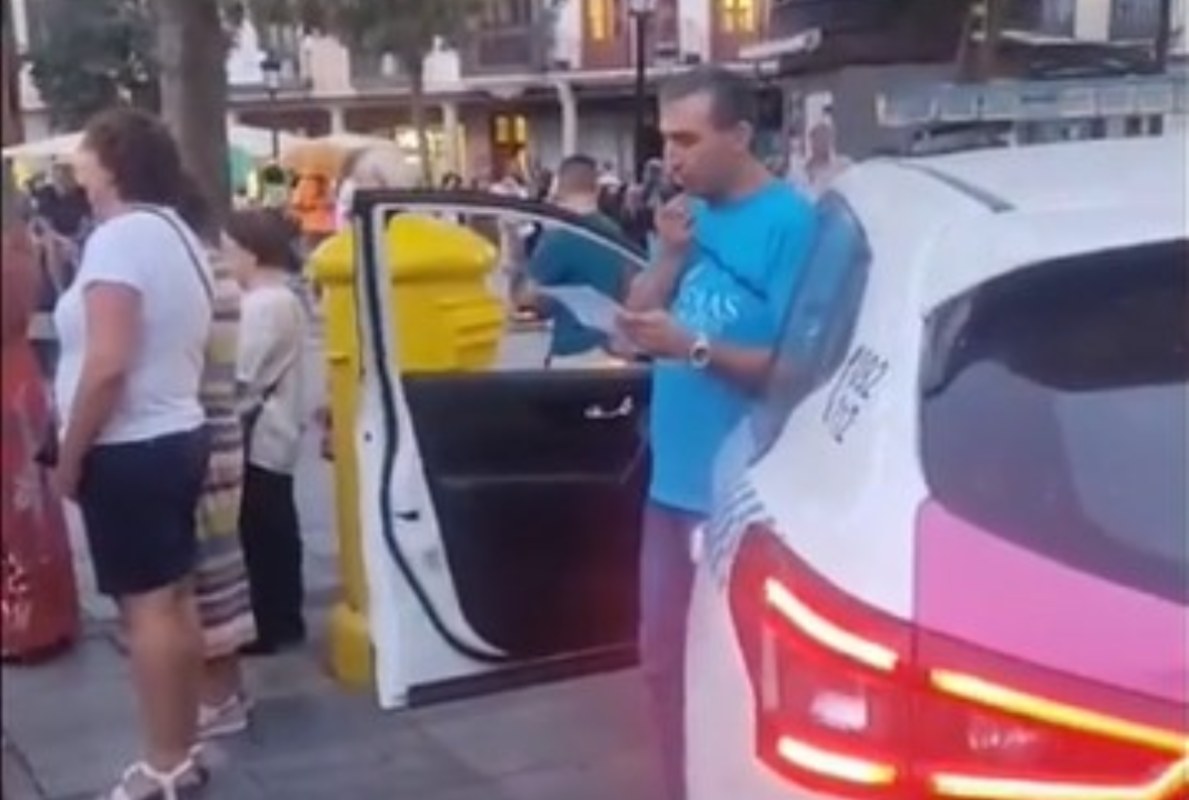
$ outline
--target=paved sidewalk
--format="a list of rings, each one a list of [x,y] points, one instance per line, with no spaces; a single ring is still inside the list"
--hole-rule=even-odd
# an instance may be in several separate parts
[[[215,800],[647,800],[661,796],[651,773],[649,744],[642,712],[644,697],[635,672],[619,673],[395,714],[380,713],[370,695],[349,693],[330,680],[319,661],[326,648],[316,640],[306,651],[250,664],[248,682],[258,705],[253,731],[212,750],[218,769],[207,797]],[[106,788],[139,749],[125,661],[113,642],[113,607],[93,593],[90,565],[74,521],[75,553],[87,633],[75,651],[45,666],[3,669],[3,800],[83,800]],[[297,478],[312,631],[325,632],[324,613],[336,591],[337,573],[329,467],[317,456],[317,440],[311,435]],[[537,341],[513,340],[500,362],[509,368],[538,359]],[[322,381],[319,369],[312,369],[311,392],[316,392]]]
[[[217,776],[206,796],[219,800],[398,800],[406,797],[421,800],[654,800],[658,795],[650,774],[641,689],[634,673],[619,673],[395,714],[380,713],[370,696],[345,692],[326,678],[312,651],[251,664],[249,680],[258,705],[254,729],[243,737],[211,748]],[[105,630],[96,627],[73,653],[51,664],[34,668],[5,668],[3,675],[5,800],[82,800],[102,789],[138,750],[124,659]]]

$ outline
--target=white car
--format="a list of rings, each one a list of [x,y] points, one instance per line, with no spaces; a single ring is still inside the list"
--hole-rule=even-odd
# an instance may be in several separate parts
[[[688,774],[691,800],[800,800],[966,798],[991,800],[1180,800],[1189,772],[1189,562],[1186,532],[1187,213],[1184,150],[1170,138],[989,151],[957,156],[867,163],[850,170],[820,203],[820,234],[766,393],[749,422],[760,454],[736,481],[724,481],[719,514],[698,533],[688,661]],[[649,466],[640,421],[648,406],[649,376],[645,368],[412,374],[399,368],[380,226],[393,209],[464,214],[517,212],[613,244],[578,220],[524,201],[474,193],[363,192],[355,201],[363,256],[356,278],[362,351],[358,429],[359,502],[379,700],[388,709],[630,663],[635,653],[639,527]]]
[[[810,800],[852,798],[976,798],[980,800],[1181,800],[1189,796],[1189,432],[1186,427],[1189,366],[1189,191],[1184,144],[1171,137],[985,151],[920,160],[871,162],[846,173],[820,207],[819,243],[790,319],[769,393],[753,422],[762,453],[730,489],[694,548],[699,563],[689,632],[687,740],[690,800]]]

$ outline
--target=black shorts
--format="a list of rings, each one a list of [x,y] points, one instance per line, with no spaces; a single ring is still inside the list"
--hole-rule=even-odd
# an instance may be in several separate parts
[[[204,482],[209,456],[209,439],[205,428],[137,442],[96,445],[84,459],[78,497],[92,557],[98,589],[102,594],[116,598],[150,592],[176,583],[193,572],[197,559],[196,510]]]

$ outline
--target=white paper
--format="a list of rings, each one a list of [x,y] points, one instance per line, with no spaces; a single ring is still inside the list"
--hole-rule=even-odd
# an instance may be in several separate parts
[[[537,289],[538,293],[552,298],[566,307],[583,326],[611,335],[617,332],[617,320],[623,312],[622,307],[612,299],[588,286],[569,286],[543,287]]]

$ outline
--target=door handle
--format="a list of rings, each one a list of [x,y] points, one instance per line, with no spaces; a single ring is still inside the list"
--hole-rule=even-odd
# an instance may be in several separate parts
[[[606,421],[626,418],[631,416],[634,410],[634,402],[632,396],[625,396],[616,408],[610,408],[597,404],[589,405],[584,411],[584,418],[591,421]]]

